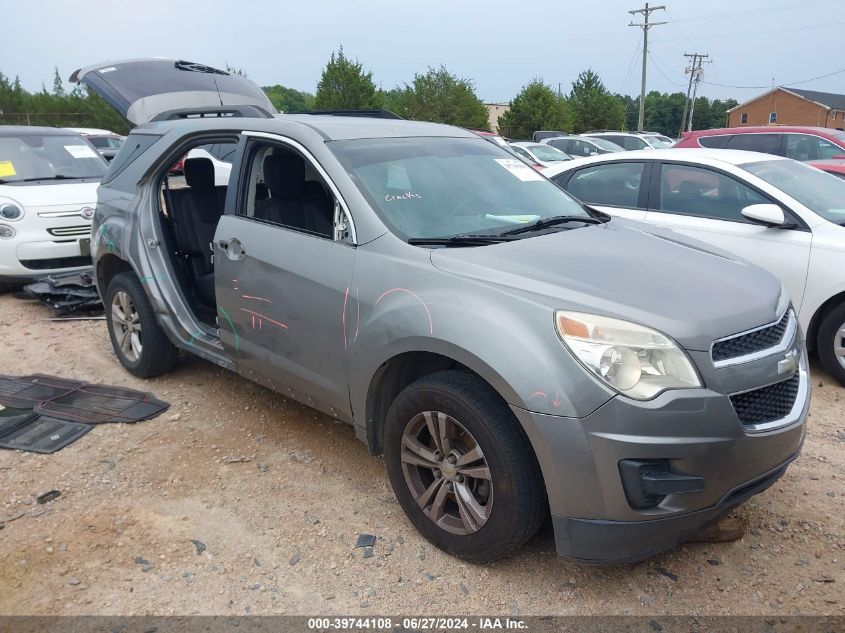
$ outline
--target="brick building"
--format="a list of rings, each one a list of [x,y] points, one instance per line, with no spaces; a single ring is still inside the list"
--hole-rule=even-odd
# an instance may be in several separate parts
[[[845,129],[845,95],[792,88],[779,87],[728,110],[728,127],[759,126],[774,124],[797,126],[809,126]]]

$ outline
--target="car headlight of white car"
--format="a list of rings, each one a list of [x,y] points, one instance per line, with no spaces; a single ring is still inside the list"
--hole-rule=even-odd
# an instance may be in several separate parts
[[[623,320],[585,313],[556,310],[555,315],[555,324],[558,333],[565,345],[588,370],[611,388],[624,395],[637,400],[649,400],[666,390],[702,387],[699,376],[686,353],[667,336],[653,329]]]
[[[24,211],[23,207],[13,200],[6,198],[0,198],[0,220],[5,221],[19,221],[24,215]]]

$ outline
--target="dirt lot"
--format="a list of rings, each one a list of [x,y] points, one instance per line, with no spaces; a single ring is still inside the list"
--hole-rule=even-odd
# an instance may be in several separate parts
[[[39,372],[148,390],[173,404],[164,416],[134,425],[104,425],[53,456],[0,451],[0,520],[7,519],[0,535],[0,614],[455,614],[459,613],[544,614],[845,614],[845,418],[845,392],[816,367],[809,433],[802,455],[778,484],[742,507],[751,525],[744,538],[730,544],[688,544],[642,564],[607,568],[584,567],[556,556],[549,526],[514,558],[484,566],[468,565],[442,554],[416,534],[394,499],[382,460],[369,456],[350,428],[198,359],[188,358],[170,375],[147,382],[123,372],[111,350],[104,321],[50,322],[47,308],[6,295],[0,298],[0,373]],[[370,559],[354,546],[359,532],[378,536]],[[63,496],[45,506],[34,503],[34,495],[60,488]],[[205,545],[201,555],[192,539]]]

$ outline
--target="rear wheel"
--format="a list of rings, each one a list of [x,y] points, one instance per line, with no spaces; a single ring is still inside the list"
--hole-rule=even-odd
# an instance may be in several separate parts
[[[115,276],[109,283],[104,303],[108,328],[113,347],[122,365],[132,374],[144,378],[156,376],[170,371],[175,365],[177,358],[177,350],[167,338],[156,321],[152,307],[143,288],[135,275],[130,272],[124,272]]]
[[[822,364],[826,371],[832,375],[839,383],[845,386],[845,302],[831,309],[820,324],[817,336],[817,349]]]
[[[476,562],[490,561],[510,554],[534,535],[545,517],[547,506],[542,478],[530,444],[510,411],[497,393],[481,379],[465,372],[445,371],[421,378],[399,394],[388,412],[385,434],[385,456],[391,483],[402,507],[415,527],[436,546],[453,555]]]

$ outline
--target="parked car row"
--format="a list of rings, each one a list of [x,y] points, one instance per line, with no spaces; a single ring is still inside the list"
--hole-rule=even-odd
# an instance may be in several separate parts
[[[811,348],[815,347],[826,370],[845,385],[845,260],[845,182],[795,160],[754,152],[707,148],[629,152],[599,156],[544,169],[545,175],[582,201],[608,214],[667,228],[746,259],[777,275],[787,288]]]
[[[806,350],[799,324],[810,296],[792,297],[783,283],[761,268],[693,237],[591,208],[551,181],[517,157],[515,147],[576,177],[587,160],[640,161],[604,184],[621,199],[682,201],[693,193],[684,174],[668,177],[665,195],[650,161],[670,152],[620,152],[593,159],[551,161],[534,144],[506,147],[453,127],[412,121],[327,115],[277,115],[264,94],[245,77],[185,61],[155,59],[103,64],[78,70],[71,79],[85,83],[136,125],[99,187],[92,255],[114,351],[126,370],[142,378],[167,372],[177,363],[177,349],[192,353],[351,424],[373,454],[384,454],[390,481],[406,516],[423,535],[448,553],[478,561],[504,556],[530,539],[551,511],[559,553],[591,562],[643,559],[686,539],[700,527],[777,481],[801,449],[810,395]],[[223,146],[232,168],[226,185],[218,185],[211,158],[190,153],[213,144]],[[814,238],[825,214],[792,206],[796,189],[781,223],[803,222]],[[735,202],[705,173],[696,183],[699,204]],[[762,169],[746,202],[778,197]],[[750,204],[745,216],[775,224],[775,208]],[[171,165],[183,156],[184,188],[171,189]],[[578,137],[598,147],[612,142],[598,134]],[[552,149],[554,134],[538,144]]]

